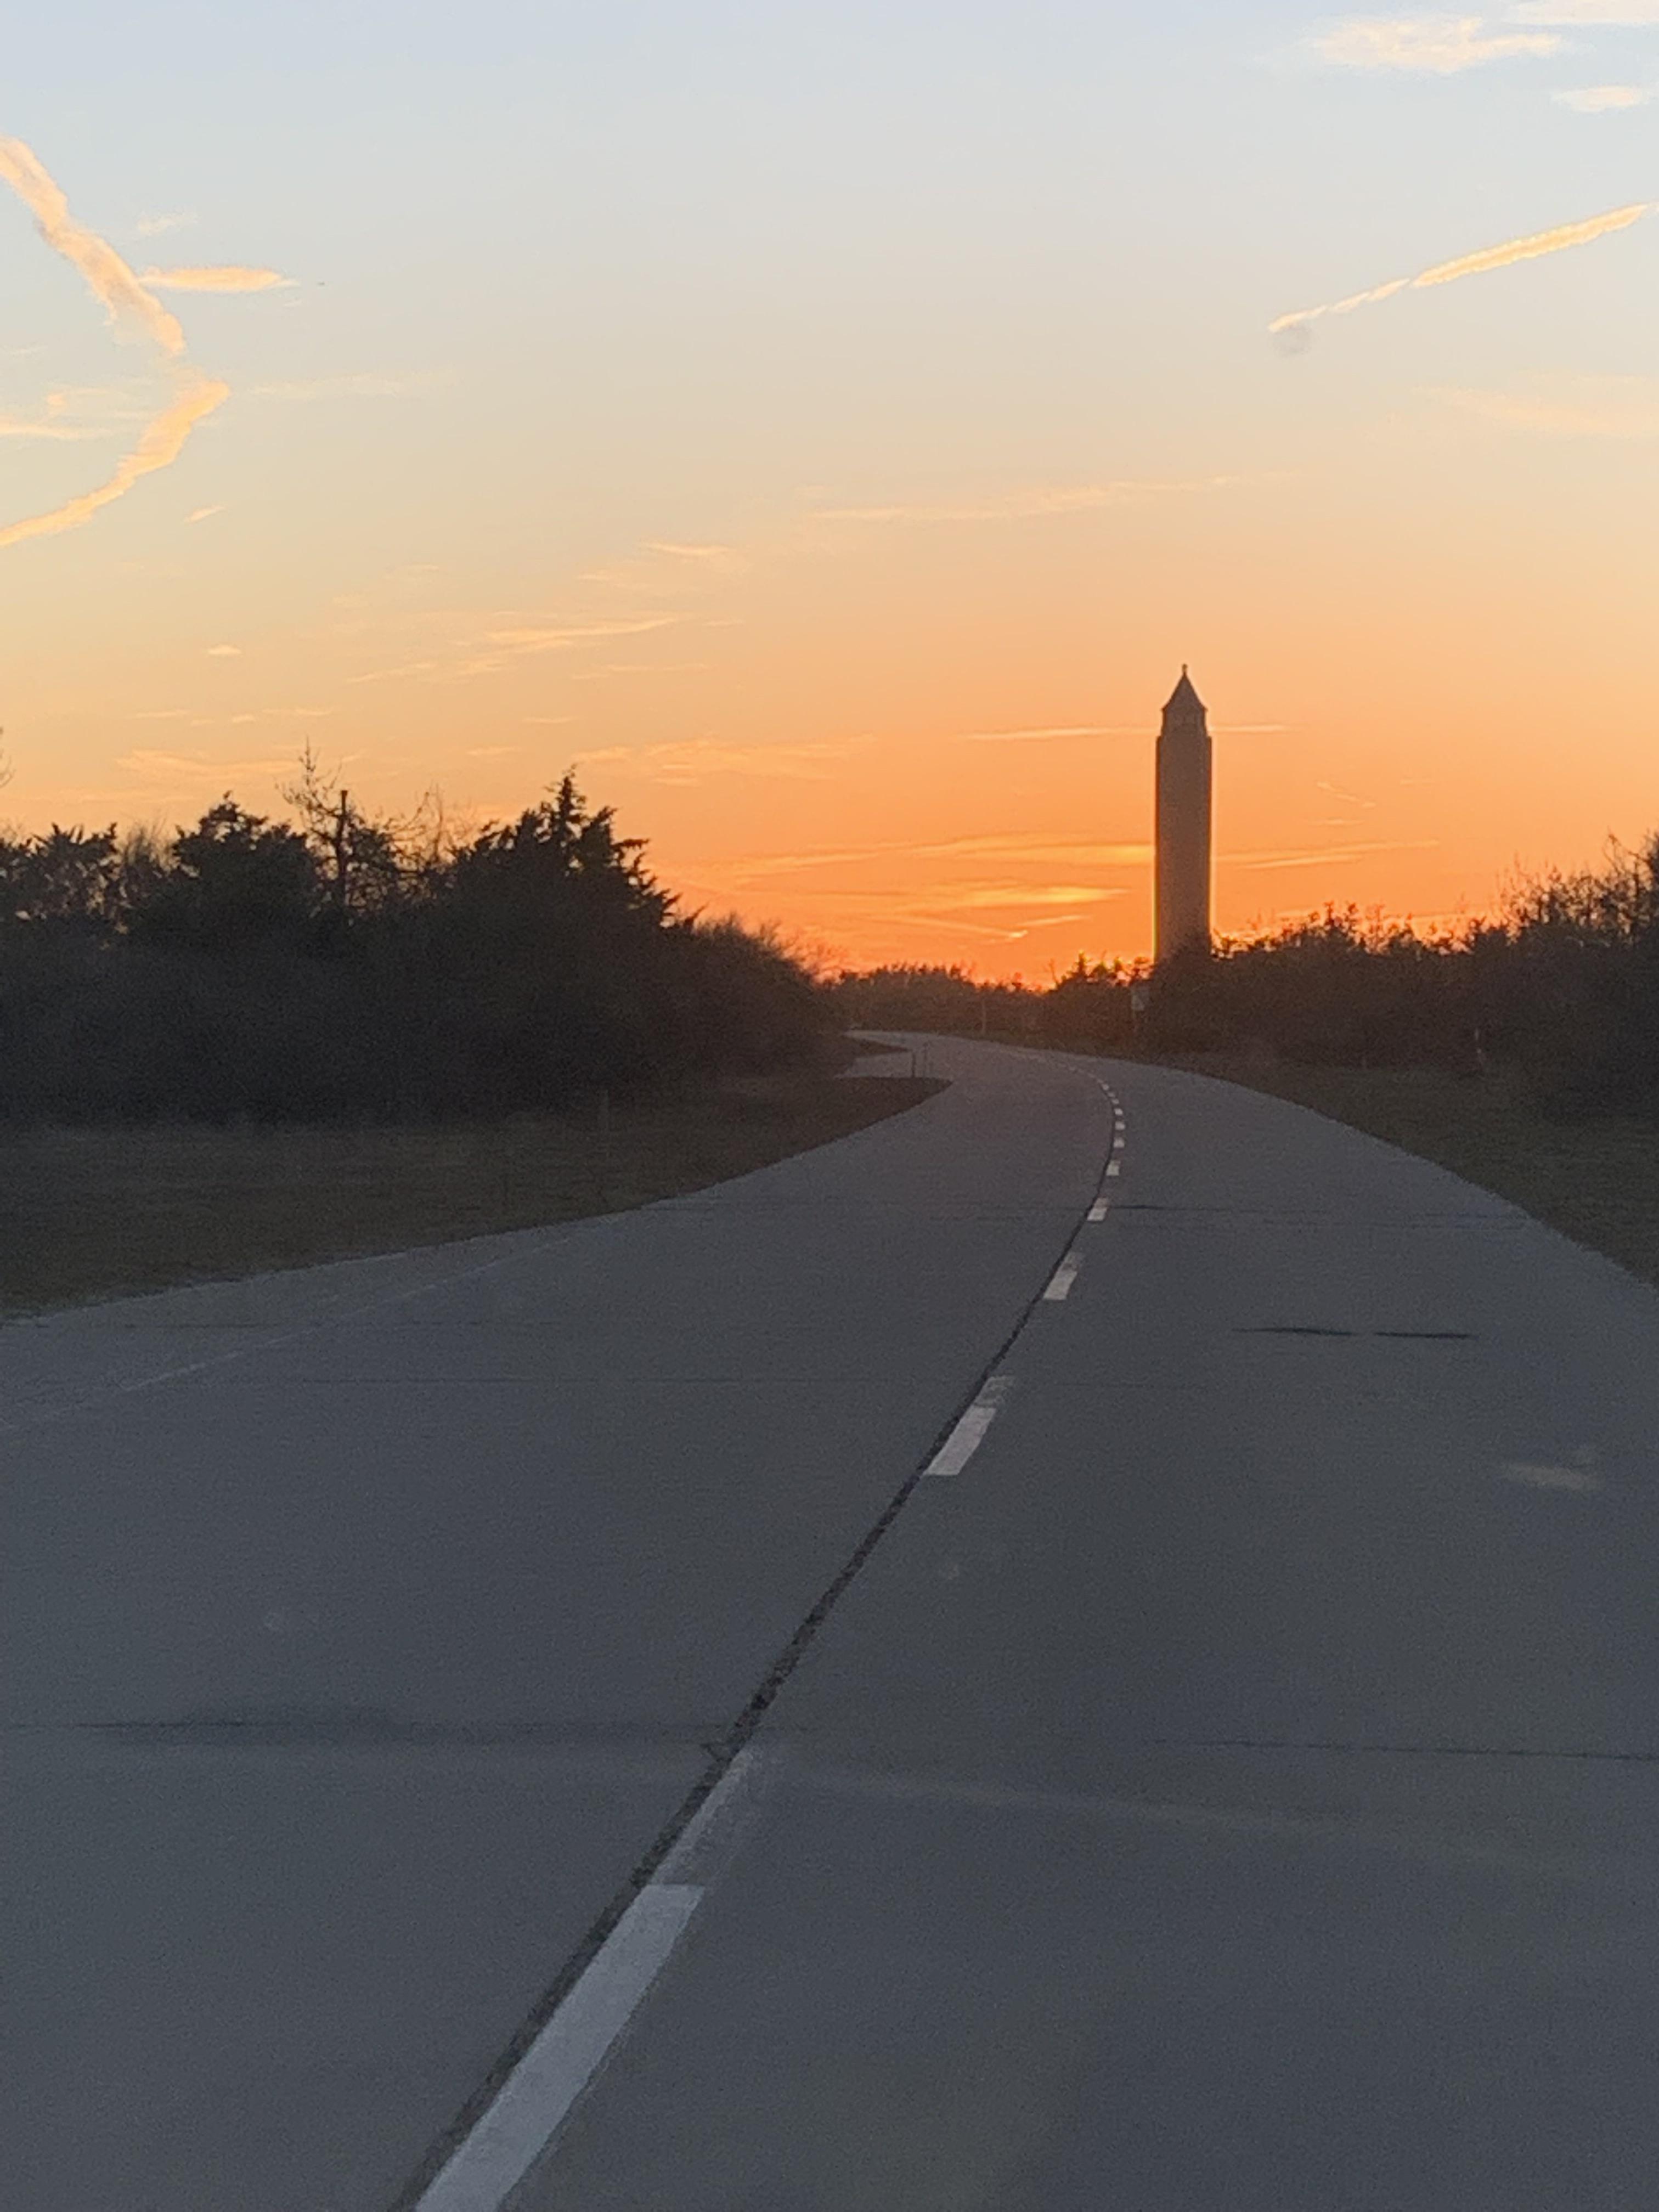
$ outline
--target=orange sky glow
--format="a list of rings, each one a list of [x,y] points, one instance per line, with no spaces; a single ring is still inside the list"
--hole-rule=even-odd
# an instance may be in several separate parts
[[[1188,660],[1217,737],[1217,927],[1240,932],[1335,902],[1441,922],[1492,908],[1515,870],[1583,862],[1659,826],[1657,219],[1647,85],[1659,76],[1659,11],[1563,4],[1476,37],[1419,21],[1210,10],[1110,43],[1064,9],[980,9],[945,64],[921,35],[945,18],[918,5],[890,36],[854,9],[802,78],[789,31],[736,47],[739,18],[719,9],[707,55],[683,10],[649,8],[662,49],[555,53],[514,8],[480,16],[547,99],[532,115],[501,69],[447,72],[436,22],[421,15],[400,81],[347,130],[368,51],[306,112],[311,155],[296,176],[276,105],[252,100],[240,137],[206,117],[257,65],[228,31],[167,132],[97,88],[1,118],[0,278],[10,305],[0,359],[0,709],[15,823],[187,821],[225,790],[267,811],[307,744],[370,803],[404,808],[434,785],[462,825],[516,810],[571,764],[690,907],[774,922],[830,962],[956,961],[996,977],[1150,949],[1152,745],[1162,702]],[[433,179],[421,134],[443,100],[448,167]],[[723,86],[721,131],[700,121],[696,72]]]

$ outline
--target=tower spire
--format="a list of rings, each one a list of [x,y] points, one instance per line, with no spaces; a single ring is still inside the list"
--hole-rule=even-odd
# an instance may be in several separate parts
[[[1166,714],[1172,709],[1195,710],[1200,715],[1206,712],[1204,704],[1192,683],[1188,665],[1183,663],[1180,679],[1165,708]]]

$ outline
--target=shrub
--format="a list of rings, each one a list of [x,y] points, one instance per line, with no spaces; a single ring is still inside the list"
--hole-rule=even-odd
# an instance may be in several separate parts
[[[822,993],[774,935],[683,916],[647,869],[641,842],[617,836],[610,809],[590,810],[568,775],[544,802],[453,848],[406,824],[373,822],[319,782],[308,762],[297,828],[248,814],[228,796],[168,842],[74,831],[0,842],[0,1115],[10,1120],[176,1118],[296,1120],[501,1112],[557,1107],[598,1088],[628,1088],[687,1074],[773,1068],[810,1060],[831,1022]]]

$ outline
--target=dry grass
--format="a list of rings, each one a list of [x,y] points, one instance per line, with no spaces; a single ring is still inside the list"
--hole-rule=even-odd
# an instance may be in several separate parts
[[[1178,1063],[1291,1099],[1437,1163],[1516,1203],[1583,1243],[1605,1253],[1650,1281],[1659,1283],[1659,1130],[1649,1123],[1609,1118],[1565,1118],[1549,1112],[1521,1079],[1503,1074],[1467,1078],[1425,1070],[1322,1068],[1206,1059]]]
[[[708,1093],[564,1119],[523,1118],[493,1123],[355,1129],[179,1127],[44,1130],[0,1136],[0,1312],[24,1313],[107,1296],[563,1221],[698,1189],[855,1131],[930,1097],[940,1085],[903,1079],[835,1079],[816,1074],[730,1082]]]

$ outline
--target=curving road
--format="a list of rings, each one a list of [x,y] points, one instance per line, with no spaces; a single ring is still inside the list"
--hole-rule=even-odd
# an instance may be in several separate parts
[[[698,1197],[563,1230],[109,1305],[3,1331],[8,1998],[0,2204],[33,2212],[1631,2212],[1652,2193],[1659,1814],[1659,1296],[1468,1185],[1279,1102],[1165,1071],[935,1042],[951,1090],[898,1121]]]

